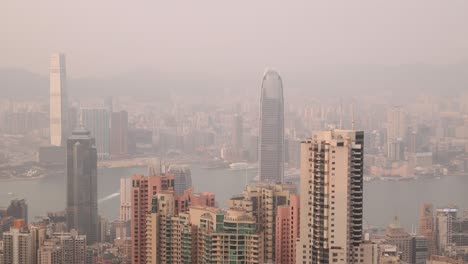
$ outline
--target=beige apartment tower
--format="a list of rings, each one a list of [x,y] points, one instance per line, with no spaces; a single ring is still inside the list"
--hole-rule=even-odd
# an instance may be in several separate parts
[[[296,247],[296,263],[316,264],[321,263],[356,263],[361,262],[360,255],[354,252],[360,249],[362,238],[363,192],[363,153],[364,135],[363,131],[339,130],[319,131],[311,138],[301,142],[301,183],[300,238]]]

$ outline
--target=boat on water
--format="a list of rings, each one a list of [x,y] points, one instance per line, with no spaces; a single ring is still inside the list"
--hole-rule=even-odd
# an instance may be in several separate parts
[[[248,164],[244,162],[239,162],[237,163],[233,163],[229,165],[230,169],[233,170],[244,170],[248,169]]]
[[[221,169],[228,168],[228,164],[222,161],[216,160],[212,161],[210,161],[206,163],[201,166],[202,169]]]

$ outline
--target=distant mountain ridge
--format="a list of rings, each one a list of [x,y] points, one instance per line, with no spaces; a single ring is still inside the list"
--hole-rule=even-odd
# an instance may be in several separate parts
[[[405,65],[388,67],[384,66],[360,66],[324,67],[314,66],[308,69],[304,69],[289,72],[285,71],[281,72],[284,81],[285,95],[335,96],[338,91],[343,95],[374,94],[406,94],[431,93],[444,95],[451,94],[457,94],[468,91],[468,63],[463,63],[454,65],[438,66]],[[71,97],[97,97],[109,95],[155,97],[162,99],[172,93],[186,96],[215,95],[221,95],[228,90],[248,89],[255,94],[259,87],[261,74],[251,73],[244,75],[226,72],[224,76],[214,76],[207,73],[160,73],[149,70],[140,70],[105,78],[69,78],[68,83],[68,90]],[[20,69],[2,68],[0,72],[0,93],[3,98],[24,99],[48,96],[49,86],[48,76],[41,75]]]

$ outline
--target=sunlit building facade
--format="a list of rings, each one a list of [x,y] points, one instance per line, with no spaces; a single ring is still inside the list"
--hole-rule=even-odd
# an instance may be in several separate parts
[[[50,133],[50,144],[56,146],[64,146],[68,135],[68,105],[66,81],[66,72],[65,55],[61,53],[57,53],[52,55],[50,59]]]

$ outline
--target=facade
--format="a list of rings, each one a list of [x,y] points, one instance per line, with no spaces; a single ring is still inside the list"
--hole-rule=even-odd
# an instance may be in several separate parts
[[[452,242],[452,224],[454,219],[456,219],[458,210],[454,208],[445,208],[441,209],[437,209],[436,214],[435,222],[436,226],[436,243],[437,251],[438,255],[442,255],[446,249]]]
[[[421,212],[419,222],[419,235],[426,237],[427,241],[428,253],[428,257],[431,255],[436,255],[435,233],[434,218],[434,214],[433,205],[431,204],[424,204],[422,208],[421,207]]]
[[[396,246],[401,253],[401,260],[404,262],[409,263],[411,259],[411,235],[407,232],[405,230],[400,224],[397,217],[394,222],[387,227],[385,239],[388,244]]]
[[[262,240],[255,227],[255,219],[243,209],[232,209],[225,211],[211,207],[191,207],[188,212],[171,215],[171,208],[168,197],[158,194],[153,201],[152,211],[148,218],[148,240],[147,263],[191,263],[242,263],[247,264],[262,263]]]
[[[125,222],[126,221],[130,221],[131,219],[132,214],[131,210],[132,188],[132,179],[130,178],[121,178],[120,183],[120,220]]]
[[[404,148],[402,145],[406,135],[407,130],[406,115],[405,111],[400,107],[393,107],[387,111],[387,149],[388,157],[392,160],[402,160],[401,154]]]
[[[6,211],[7,215],[10,216],[14,217],[16,219],[23,219],[27,226],[28,220],[28,206],[25,200],[23,199],[15,199],[10,202],[10,204]]]
[[[118,112],[113,112],[111,116],[110,137],[110,153],[112,157],[120,157],[128,155],[128,113],[125,111]]]
[[[276,228],[275,247],[276,263],[295,264],[296,262],[295,253],[296,255],[296,242],[299,237],[300,203],[300,196],[295,194],[290,194],[290,201],[288,205],[278,206],[276,220]]]
[[[364,135],[363,131],[340,130],[320,131],[311,138],[301,143],[301,183],[300,238],[296,247],[296,263],[355,263],[359,261],[354,253],[359,247],[362,240],[363,188],[363,165]]]
[[[88,244],[96,243],[97,237],[98,218],[97,197],[97,155],[95,145],[95,140],[91,137],[90,132],[81,127],[73,132],[67,143],[67,227],[70,229],[76,229],[81,234],[86,235]]]
[[[65,146],[68,134],[68,104],[66,82],[66,70],[65,55],[61,53],[52,54],[50,61],[50,144],[56,146]]]
[[[410,242],[410,262],[408,263],[419,264],[426,264],[426,262],[429,256],[428,251],[428,239],[424,236],[412,236]]]
[[[23,220],[16,220],[13,227],[10,228],[10,231],[3,233],[3,244],[4,254],[3,258],[4,263],[13,264],[33,264],[32,254],[33,248],[33,243],[31,234],[27,228]]]
[[[110,154],[109,143],[110,145],[110,123],[109,112],[104,108],[82,108],[81,113],[82,125],[91,132],[91,135],[95,138],[95,142],[98,156],[99,159],[105,159],[109,158]]]
[[[183,195],[186,189],[192,188],[192,183],[191,172],[188,166],[182,165],[171,165],[170,167],[169,165],[168,173],[174,175],[174,191],[176,195]]]
[[[228,202],[228,208],[241,208],[252,215],[256,220],[256,227],[259,232],[262,232],[263,248],[264,263],[274,262],[276,259],[276,239],[278,206],[287,206],[290,202],[290,195],[296,192],[294,184],[269,184],[259,183],[261,184],[247,186],[242,195],[231,198]]]
[[[50,238],[45,240],[42,245],[38,250],[38,264],[86,264],[86,236],[80,235],[74,230],[69,233],[54,233]]]
[[[133,244],[132,247],[132,263],[146,263],[147,252],[146,242],[147,214],[150,212],[152,203],[153,196],[162,191],[173,191],[174,179],[173,175],[146,176],[142,175],[133,175],[131,179],[132,181],[132,195],[131,202],[132,208],[131,231],[131,236]]]
[[[268,182],[283,182],[284,174],[284,110],[283,87],[281,76],[276,72],[271,70],[267,70],[263,77],[261,90],[260,103],[259,130],[258,161],[259,159],[259,176],[261,181]]]

